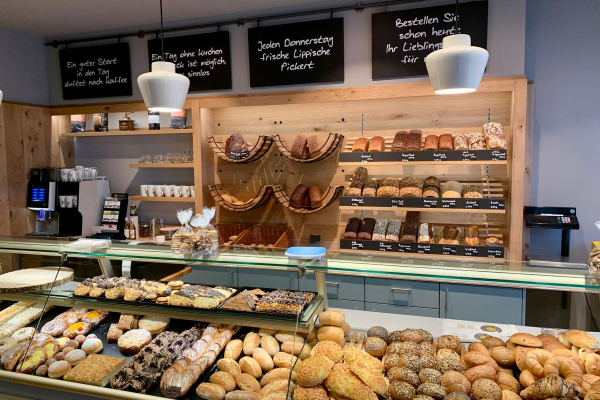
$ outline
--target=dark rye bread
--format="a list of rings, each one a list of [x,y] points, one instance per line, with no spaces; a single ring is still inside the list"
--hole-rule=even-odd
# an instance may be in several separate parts
[[[398,131],[395,135],[392,145],[391,151],[402,151],[406,149],[406,145],[408,137],[408,132],[404,131]]]
[[[302,207],[305,201],[309,194],[309,188],[305,185],[303,184],[299,184],[295,189],[290,197],[289,201],[290,205],[297,208]]]
[[[235,133],[229,137],[226,141],[225,151],[228,156],[232,153],[237,153],[242,152],[244,147],[245,143],[241,135],[237,133]]]

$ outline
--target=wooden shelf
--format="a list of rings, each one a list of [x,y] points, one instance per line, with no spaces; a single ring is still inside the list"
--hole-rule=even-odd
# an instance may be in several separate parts
[[[505,214],[507,210],[493,209],[474,209],[452,208],[442,208],[408,207],[384,207],[362,206],[340,206],[339,209],[342,210],[352,210],[375,211],[399,211],[403,212],[410,211],[438,212],[447,213],[467,213],[490,214]]]
[[[328,188],[327,192],[322,195],[321,203],[315,208],[298,208],[291,205],[289,196],[285,192],[281,185],[275,185],[273,190],[278,201],[286,208],[291,211],[295,213],[302,214],[312,214],[320,211],[328,207],[335,202],[338,197],[342,193],[344,186],[340,185],[335,187],[331,186]]]
[[[273,138],[278,149],[283,156],[293,161],[303,163],[311,163],[323,160],[325,159],[335,152],[343,140],[344,136],[336,133],[330,133],[326,141],[317,151],[312,154],[302,154],[302,155],[293,153],[286,145],[284,140],[279,135],[275,135]]]
[[[366,167],[371,165],[374,166],[403,166],[426,165],[504,165],[508,164],[506,160],[499,161],[483,160],[475,160],[473,161],[393,161],[371,162],[339,162],[338,165],[343,166],[362,166]]]
[[[247,201],[242,204],[238,205],[225,200],[222,195],[227,192],[215,185],[209,185],[209,190],[216,203],[227,210],[234,212],[245,212],[262,206],[268,201],[273,191],[273,186],[271,185],[261,186],[258,192],[253,199]]]
[[[183,134],[192,134],[193,130],[190,128],[188,129],[170,129],[150,130],[146,130],[122,131],[114,130],[103,132],[95,132],[91,131],[71,133],[72,132],[62,133],[61,137],[95,137],[118,136],[125,136],[148,135],[160,135]]]
[[[159,163],[141,164],[137,163],[135,164],[130,164],[129,167],[132,168],[141,168],[162,169],[194,169],[194,163]]]
[[[503,261],[508,257],[500,258],[491,258],[485,257],[465,256],[453,255],[433,254],[408,253],[392,252],[387,252],[368,250],[339,249],[339,253],[356,255],[358,253],[363,254],[385,256],[389,256],[391,255],[409,259],[413,258],[436,259],[448,259],[454,261],[462,261],[466,262],[475,261],[487,261],[491,262],[496,261]]]
[[[138,201],[161,202],[174,202],[191,203],[195,202],[195,198],[193,197],[153,197],[135,196],[131,196],[130,199],[132,201]]]
[[[232,158],[224,151],[225,143],[221,142],[212,135],[208,140],[209,146],[218,157],[225,161],[235,163],[248,163],[259,160],[268,153],[273,143],[273,137],[271,136],[260,135],[257,140],[256,144],[248,151],[246,157],[240,159]]]

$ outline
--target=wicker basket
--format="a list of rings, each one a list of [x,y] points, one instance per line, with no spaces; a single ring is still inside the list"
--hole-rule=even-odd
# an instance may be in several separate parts
[[[240,235],[233,245],[240,245],[249,246],[254,244],[255,246],[261,245],[265,246],[272,245],[271,247],[278,248],[287,248],[291,246],[291,227],[284,225],[255,225],[250,229],[249,229]]]
[[[224,243],[229,242],[229,238],[232,236],[240,236],[246,231],[250,229],[253,226],[249,224],[222,224],[220,223],[216,225],[219,237],[219,245],[223,245]]]

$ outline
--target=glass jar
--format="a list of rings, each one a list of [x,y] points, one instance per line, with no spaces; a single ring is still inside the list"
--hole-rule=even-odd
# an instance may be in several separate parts
[[[139,237],[142,238],[146,238],[150,237],[150,224],[140,224],[139,227]]]

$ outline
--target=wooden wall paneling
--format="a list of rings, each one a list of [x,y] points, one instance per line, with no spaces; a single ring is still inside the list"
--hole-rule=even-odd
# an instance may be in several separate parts
[[[196,133],[196,123],[194,120],[194,155],[199,154],[201,162],[198,164],[195,157],[195,174],[196,196],[199,196],[203,206],[208,207],[212,207],[216,205],[210,193],[207,186],[215,183],[214,168],[214,160],[215,156],[208,143],[208,138],[212,136],[213,132],[212,128],[213,124],[212,109],[200,108],[199,101],[196,107],[199,114],[200,120],[198,136]],[[221,210],[217,205],[217,215]]]
[[[65,116],[52,116],[51,144],[50,147],[50,165],[57,168],[68,167],[75,167],[75,153],[74,138],[70,137],[63,137],[62,134],[70,131],[70,115]]]
[[[523,78],[515,81],[515,89],[513,93],[511,119],[511,134],[510,177],[511,186],[510,193],[510,212],[509,216],[510,236],[510,259],[514,261],[521,261],[523,252],[523,214],[524,198],[530,195],[525,193],[530,191],[530,186],[525,187],[525,179],[526,139],[527,99],[527,81]]]
[[[147,108],[144,102],[136,101],[130,101],[132,102],[98,103],[54,106],[50,107],[50,111],[51,115],[89,114],[98,113],[118,113],[142,111],[147,111]],[[186,100],[184,105],[184,109],[191,109],[196,101],[196,98],[191,97]]]
[[[524,181],[523,185],[524,189],[523,204],[525,206],[531,205],[532,156],[534,121],[534,107],[535,91],[533,83],[529,83],[527,86],[527,116],[526,131],[525,152],[524,159],[525,163],[524,172]],[[523,248],[522,260],[529,260],[530,242],[530,230],[523,225]]]
[[[196,189],[195,204],[195,211],[199,213],[204,204],[203,197],[205,191],[203,188],[204,183],[202,177],[203,168],[202,167],[203,162],[206,162],[202,154],[203,141],[202,140],[202,132],[201,127],[202,121],[199,107],[197,102],[194,102],[191,109],[192,115],[192,125],[193,135],[192,139],[193,143],[194,161],[194,185]]]
[[[10,204],[9,185],[8,157],[9,157],[6,140],[4,117],[4,109],[5,105],[1,105],[0,108],[0,235],[10,235],[11,231]]]

